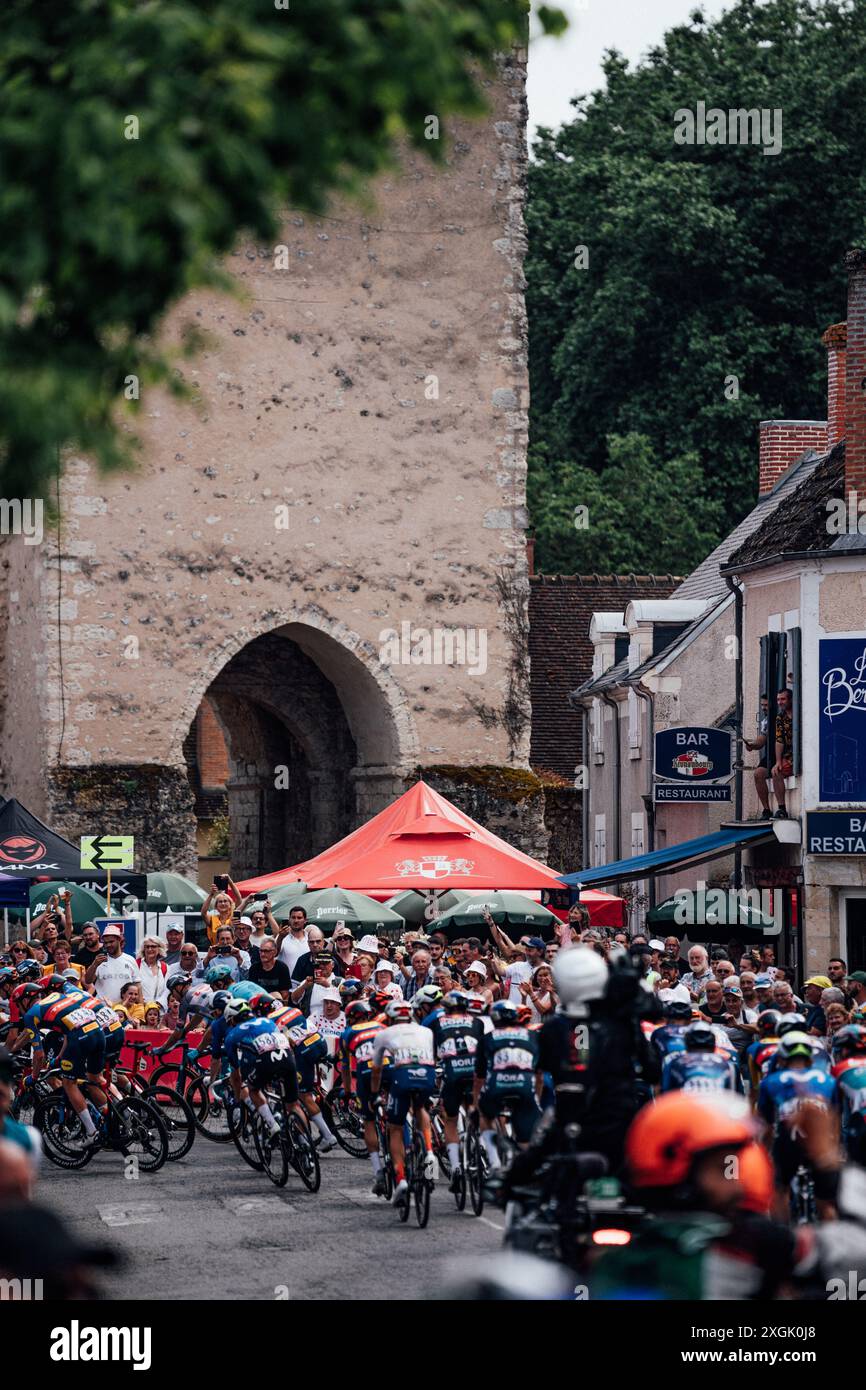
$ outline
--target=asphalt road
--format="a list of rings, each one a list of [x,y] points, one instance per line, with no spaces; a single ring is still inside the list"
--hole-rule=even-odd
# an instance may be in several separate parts
[[[337,1149],[322,1158],[322,1186],[317,1194],[307,1194],[294,1173],[281,1191],[243,1162],[233,1144],[216,1144],[198,1137],[188,1156],[154,1174],[125,1179],[121,1155],[100,1152],[81,1173],[58,1170],[45,1160],[37,1197],[54,1208],[84,1240],[116,1246],[127,1257],[123,1269],[102,1276],[108,1298],[168,1300],[222,1299],[357,1300],[415,1300],[431,1298],[443,1285],[447,1265],[460,1255],[496,1257],[501,1245],[502,1214],[494,1209],[479,1219],[458,1211],[441,1178],[433,1195],[429,1227],[419,1231],[411,1213],[408,1225],[400,1224],[396,1211],[370,1193],[372,1174],[368,1160],[356,1160]]]

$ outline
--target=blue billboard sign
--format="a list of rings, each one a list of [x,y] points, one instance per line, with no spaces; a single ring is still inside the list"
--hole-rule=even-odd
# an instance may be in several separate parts
[[[808,812],[806,818],[806,850],[807,854],[866,855],[866,809],[848,812],[837,811],[825,812]]]
[[[819,800],[823,802],[866,802],[866,638],[831,638],[819,642]]]

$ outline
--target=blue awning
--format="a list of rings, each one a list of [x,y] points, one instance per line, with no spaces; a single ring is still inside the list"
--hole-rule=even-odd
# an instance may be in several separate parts
[[[696,865],[725,855],[740,846],[751,845],[776,838],[771,822],[762,822],[752,825],[727,826],[714,833],[623,860],[561,876],[561,881],[568,885],[585,887],[644,878],[684,865]]]

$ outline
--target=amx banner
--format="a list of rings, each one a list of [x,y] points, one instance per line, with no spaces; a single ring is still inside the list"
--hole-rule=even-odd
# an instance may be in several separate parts
[[[819,711],[819,799],[823,802],[866,802],[866,638],[822,639],[819,644],[819,674],[820,688]]]

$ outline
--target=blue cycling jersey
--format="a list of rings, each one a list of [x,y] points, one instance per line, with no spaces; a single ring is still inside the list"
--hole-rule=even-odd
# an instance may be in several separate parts
[[[663,1062],[661,1088],[663,1092],[678,1090],[689,1092],[704,1092],[739,1089],[735,1068],[729,1058],[717,1053],[684,1051],[671,1053]]]
[[[663,1058],[675,1052],[681,1052],[685,1050],[683,1035],[686,1024],[665,1024],[653,1030],[650,1036],[652,1044]]]
[[[822,1101],[831,1107],[838,1104],[838,1087],[834,1078],[821,1068],[813,1066],[806,1069],[779,1068],[771,1072],[762,1080],[758,1089],[757,1111],[767,1123],[775,1128],[795,1109],[800,1100],[806,1097]]]
[[[231,1065],[242,1069],[252,1066],[267,1054],[284,1050],[290,1053],[291,1045],[286,1035],[279,1030],[276,1024],[266,1017],[246,1020],[229,1028],[224,1041],[224,1051]]]

